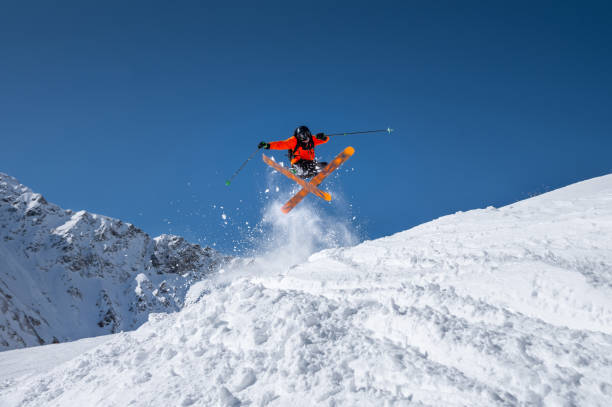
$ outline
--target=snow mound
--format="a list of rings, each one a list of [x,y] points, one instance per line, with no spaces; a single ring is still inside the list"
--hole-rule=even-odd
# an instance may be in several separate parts
[[[495,405],[572,405],[609,406],[612,394],[612,175],[604,176],[502,208],[489,208],[450,215],[398,234],[351,247],[329,249],[311,255],[306,261],[280,269],[274,260],[266,273],[265,257],[236,264],[232,279],[211,280],[194,285],[188,294],[190,304],[174,315],[153,314],[136,332],[116,334],[101,345],[43,374],[6,380],[0,387],[0,405],[45,406],[92,405],[96,406],[219,405],[223,406],[400,405],[488,406]]]

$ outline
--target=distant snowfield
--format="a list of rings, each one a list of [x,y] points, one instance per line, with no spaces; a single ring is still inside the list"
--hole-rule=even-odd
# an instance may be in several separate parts
[[[225,270],[214,279],[194,284],[186,298],[189,305],[176,314],[153,314],[138,330],[102,338],[92,349],[80,342],[0,353],[0,406],[240,406],[333,406],[424,405],[447,406],[539,405],[611,406],[612,402],[612,174],[583,182],[502,208],[489,208],[450,215],[392,236],[351,247],[326,249],[299,262],[282,254],[306,245],[290,237],[282,249]],[[43,363],[38,372],[17,370],[16,355],[27,362],[44,349],[63,354],[52,369]],[[304,206],[288,217],[277,216],[280,231],[291,237],[306,217],[317,216]],[[307,236],[324,239],[325,229],[314,221]]]

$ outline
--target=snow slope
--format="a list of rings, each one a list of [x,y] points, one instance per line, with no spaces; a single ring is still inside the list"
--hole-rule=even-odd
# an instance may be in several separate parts
[[[500,209],[490,208],[451,215],[392,236],[351,247],[326,249],[299,263],[279,257],[262,256],[192,286],[180,313],[154,314],[135,332],[116,334],[102,344],[40,375],[8,378],[0,387],[0,406],[164,406],[168,405],[341,406],[397,405],[478,406],[550,405],[609,406],[612,400],[612,174],[577,184]],[[304,206],[289,218],[278,217],[280,223],[300,222],[302,216],[317,216]],[[0,352],[0,368],[7,366]]]
[[[133,225],[114,219],[81,211],[74,213],[47,202],[42,195],[33,192],[10,176],[0,173],[0,311],[0,350],[71,340],[133,329],[146,321],[150,312],[166,312],[180,309],[189,286],[214,271],[225,259],[211,249],[191,244],[179,237],[165,235],[153,239]]]
[[[95,337],[82,339],[75,341],[28,348],[5,351],[1,353],[0,361],[0,384],[17,378],[21,378],[23,381],[24,376],[29,376],[47,372],[51,370],[59,364],[67,362],[85,352],[102,344],[112,338],[112,335],[105,335]]]

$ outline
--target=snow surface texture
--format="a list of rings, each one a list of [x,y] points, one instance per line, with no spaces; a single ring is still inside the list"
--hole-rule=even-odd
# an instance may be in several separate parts
[[[103,344],[38,375],[12,378],[0,385],[0,406],[190,406],[288,406],[336,405],[351,406],[441,406],[544,405],[611,406],[612,397],[612,174],[578,184],[502,208],[490,208],[451,215],[392,236],[351,247],[330,249],[315,253],[302,263],[266,256],[245,261],[191,287],[182,311],[170,314],[153,314],[137,331],[110,336]],[[278,217],[283,233],[292,230],[291,217]],[[298,223],[309,209],[305,204],[296,215]],[[26,359],[29,349],[4,353],[23,352]],[[0,369],[6,365],[0,352]]]
[[[181,308],[189,286],[213,272],[225,259],[211,249],[190,244],[180,237],[165,235],[153,239],[129,223],[83,211],[75,212],[59,208],[5,174],[0,173],[0,311],[0,350],[65,341],[134,329],[146,321],[149,313],[175,311]]]

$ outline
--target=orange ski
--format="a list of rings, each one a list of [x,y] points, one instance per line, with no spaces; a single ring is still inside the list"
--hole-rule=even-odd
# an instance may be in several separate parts
[[[320,173],[313,177],[309,184],[314,187],[318,186],[325,178],[339,167],[343,163],[354,154],[354,148],[352,146],[347,147],[326,166]],[[287,213],[291,211],[295,206],[299,204],[304,197],[309,193],[308,189],[303,188],[286,203],[282,208],[282,212]]]
[[[331,196],[329,193],[322,191],[314,185],[299,177],[287,169],[283,167],[275,161],[271,159],[264,154],[262,158],[264,162],[276,170],[294,181],[300,185],[309,192],[327,201],[331,201]]]

